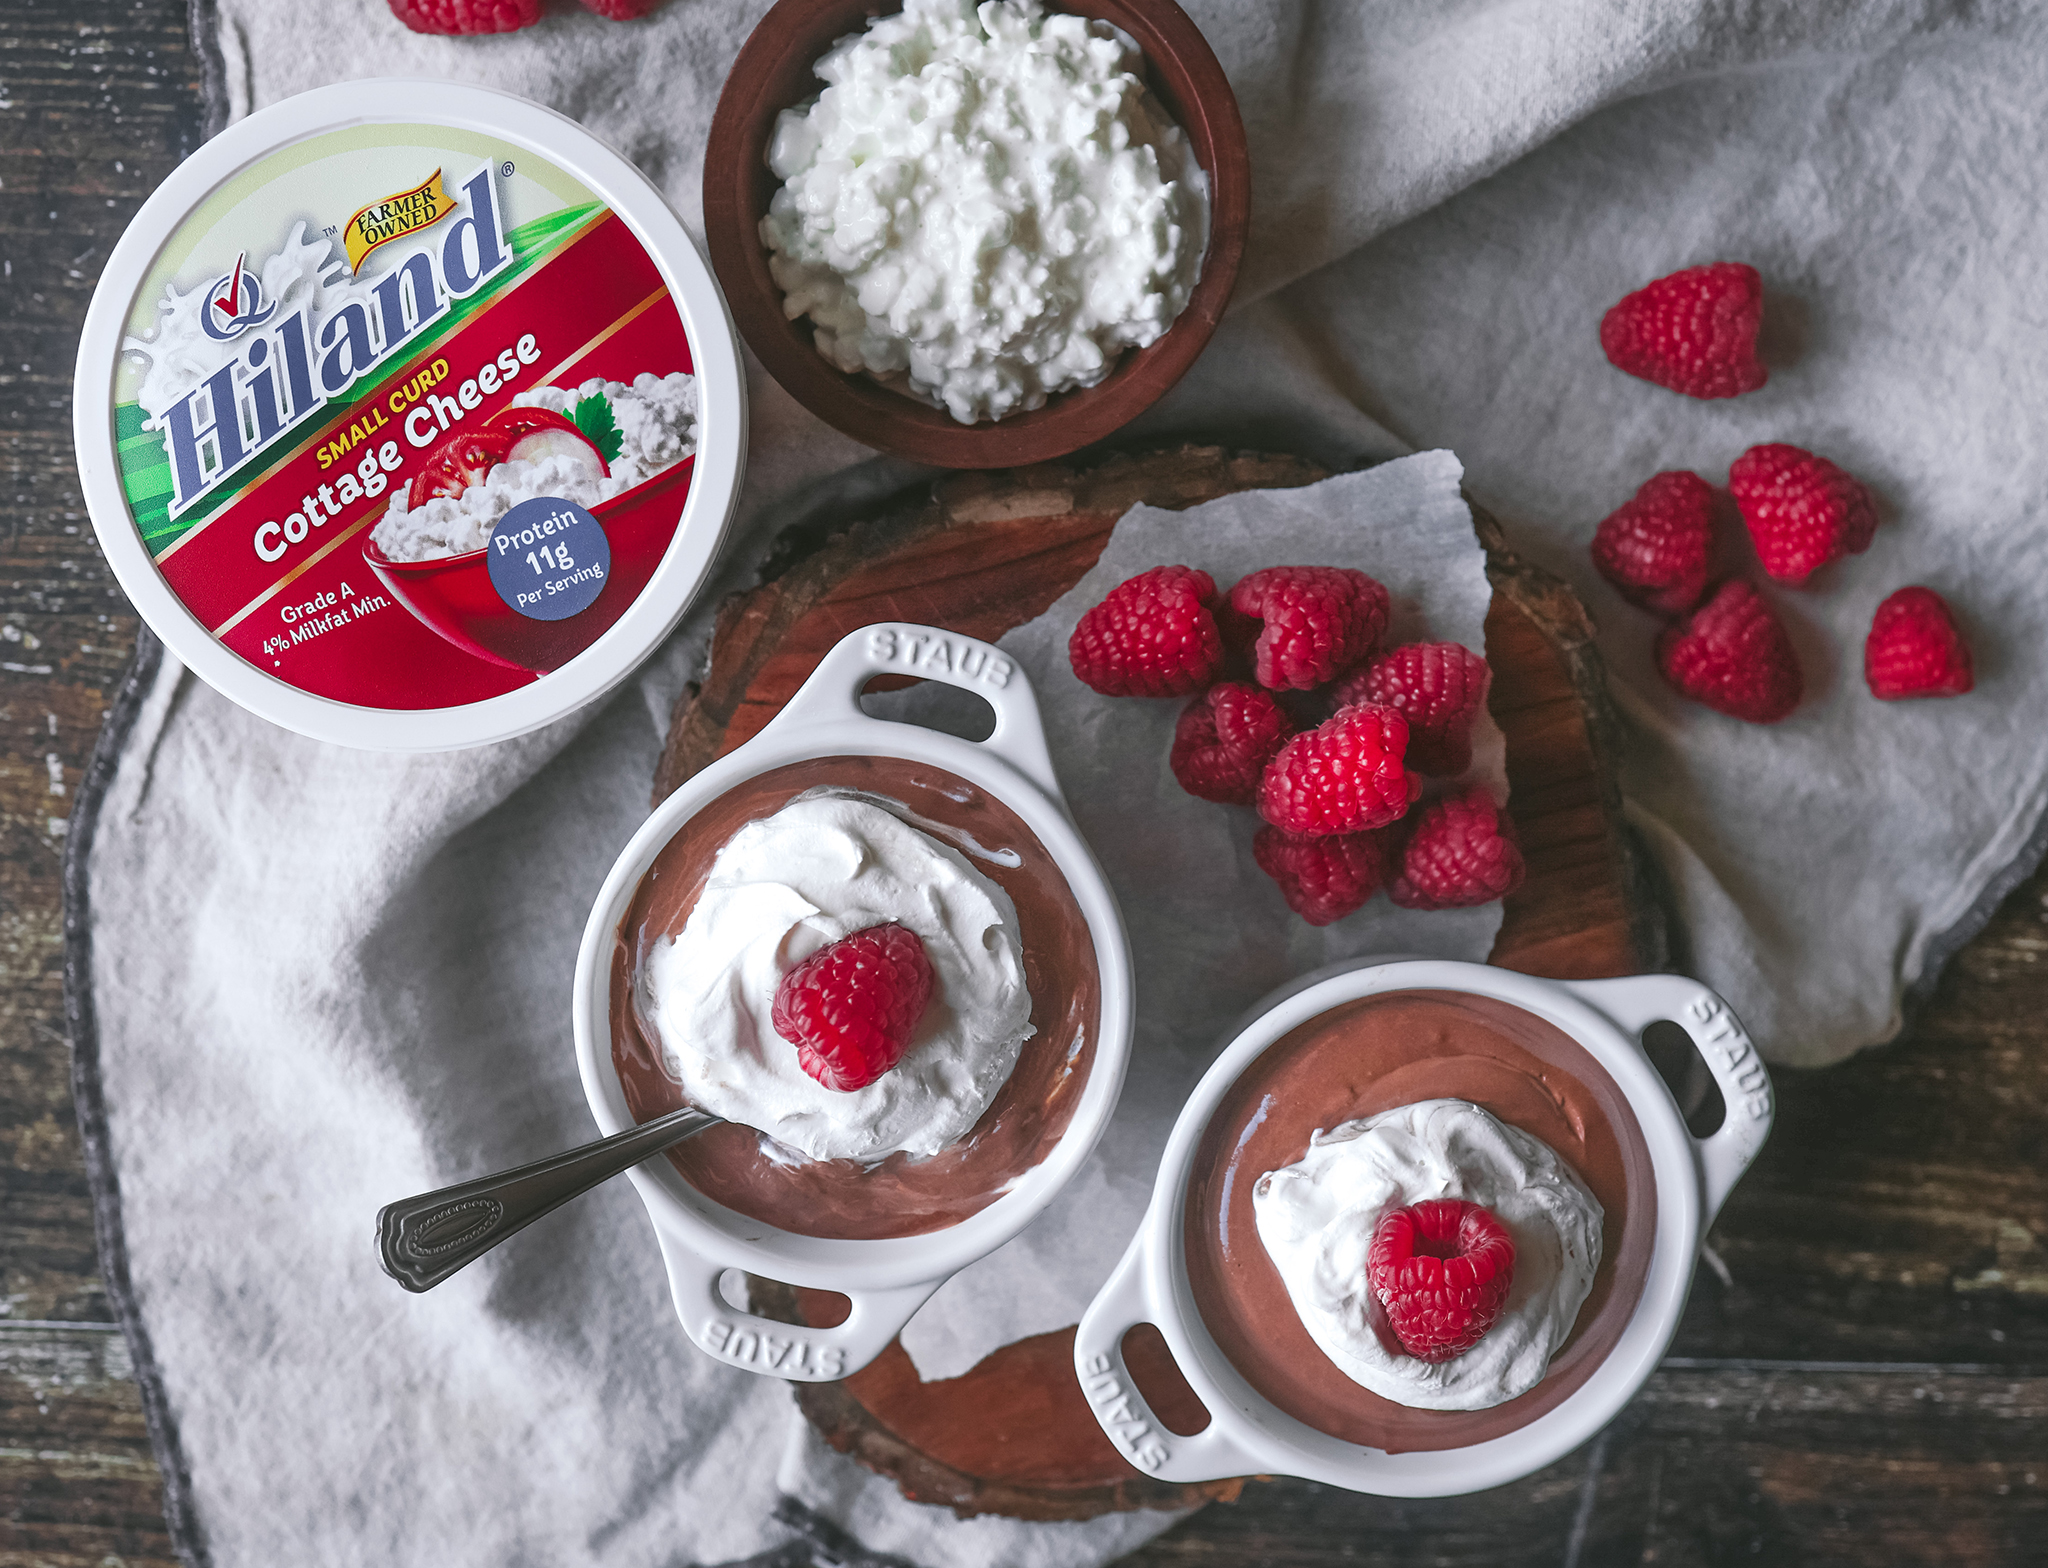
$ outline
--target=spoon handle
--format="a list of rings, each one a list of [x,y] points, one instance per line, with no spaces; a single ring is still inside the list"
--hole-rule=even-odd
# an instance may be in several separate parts
[[[424,1292],[443,1281],[517,1231],[576,1196],[674,1144],[721,1122],[720,1118],[689,1106],[608,1137],[525,1165],[389,1204],[379,1211],[377,1225],[378,1250],[383,1270],[409,1291]]]

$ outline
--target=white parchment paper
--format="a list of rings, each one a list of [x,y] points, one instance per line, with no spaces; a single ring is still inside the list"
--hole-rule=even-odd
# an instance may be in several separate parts
[[[1453,454],[1433,451],[1297,490],[1244,492],[1179,513],[1138,506],[1120,520],[1097,566],[1045,614],[1001,640],[1035,683],[1055,767],[1078,825],[1098,855],[1122,906],[1133,949],[1138,1023],[1123,1100],[1096,1156],[1033,1228],[941,1289],[905,1330],[902,1341],[926,1379],[957,1375],[1009,1340],[1073,1324],[1137,1227],[1171,1123],[1238,1015],[1282,982],[1329,962],[1380,952],[1484,960],[1500,923],[1500,905],[1432,913],[1399,909],[1379,894],[1360,911],[1320,930],[1296,917],[1251,856],[1257,813],[1198,800],[1180,788],[1167,763],[1174,725],[1186,701],[1103,698],[1074,678],[1066,645],[1078,617],[1123,579],[1162,563],[1206,569],[1223,589],[1264,565],[1305,564],[1359,567],[1385,582],[1395,602],[1389,641],[1446,640],[1481,650],[1490,591]],[[1505,800],[1504,750],[1499,730],[1482,714],[1473,769]]]

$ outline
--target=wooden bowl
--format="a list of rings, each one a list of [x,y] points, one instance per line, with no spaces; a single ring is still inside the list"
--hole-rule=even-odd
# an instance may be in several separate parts
[[[1172,0],[1049,0],[1048,8],[1099,18],[1128,32],[1144,52],[1150,89],[1182,128],[1210,181],[1211,228],[1201,276],[1185,308],[1166,332],[1144,349],[1129,351],[1102,383],[1054,395],[1039,409],[969,426],[958,423],[944,410],[832,365],[816,349],[809,319],[787,320],[758,230],[778,183],[766,163],[766,149],[779,113],[820,91],[812,66],[838,38],[863,28],[869,18],[900,9],[900,0],[778,0],[743,46],[720,97],[706,150],[703,203],[708,249],[740,333],[784,389],[819,418],[872,447],[919,463],[952,468],[1007,468],[1053,459],[1105,437],[1134,419],[1182,376],[1209,340],[1229,300],[1242,256],[1249,216],[1249,164],[1242,122],[1229,82],[1197,27]]]

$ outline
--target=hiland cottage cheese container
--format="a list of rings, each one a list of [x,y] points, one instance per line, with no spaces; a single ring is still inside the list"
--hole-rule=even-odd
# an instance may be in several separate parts
[[[704,581],[733,511],[743,473],[747,407],[734,330],[717,284],[665,199],[628,161],[568,119],[510,94],[438,82],[375,80],[307,92],[236,123],[180,166],[143,207],[110,258],[86,318],[75,378],[75,435],[81,480],[97,536],[126,594],[178,658],[216,689],[261,716],[317,739],[387,750],[448,750],[522,734],[595,699],[630,673],[673,628]]]

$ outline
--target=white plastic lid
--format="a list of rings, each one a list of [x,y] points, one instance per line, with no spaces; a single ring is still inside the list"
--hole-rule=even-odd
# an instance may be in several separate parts
[[[704,582],[738,499],[746,440],[745,386],[733,326],[715,279],[661,193],[624,158],[567,118],[513,95],[441,82],[372,80],[314,90],[249,116],[205,145],[154,192],[114,250],[88,310],[75,377],[75,437],[82,486],[99,541],[126,594],[168,647],[208,684],[259,715],[317,740],[411,752],[473,746],[530,731],[602,695],[639,665],[677,623]]]

